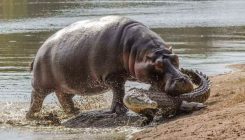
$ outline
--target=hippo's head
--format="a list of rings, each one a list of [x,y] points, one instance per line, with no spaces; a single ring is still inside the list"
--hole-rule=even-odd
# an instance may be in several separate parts
[[[172,53],[172,49],[160,49],[152,51],[151,52],[144,56],[144,60],[138,63],[135,63],[135,75],[138,80],[151,83],[156,88],[161,91],[164,91],[171,95],[178,95],[180,94],[189,92],[193,90],[193,86],[192,82],[189,77],[182,73],[179,69],[179,60],[177,55]]]

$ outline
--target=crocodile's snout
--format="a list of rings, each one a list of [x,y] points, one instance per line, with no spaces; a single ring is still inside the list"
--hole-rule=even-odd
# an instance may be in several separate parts
[[[200,72],[186,69],[181,69],[181,72],[186,75],[190,77],[191,82],[197,86],[193,91],[173,97],[174,96],[169,96],[168,93],[160,91],[152,90],[153,91],[139,89],[131,90],[124,98],[124,102],[127,107],[131,110],[137,113],[145,116],[149,118],[150,120],[155,114],[156,113],[158,115],[162,115],[163,117],[167,117],[175,115],[178,111],[190,112],[201,109],[207,107],[203,103],[207,100],[210,95],[210,81],[208,77],[204,74]],[[179,80],[179,86],[181,86],[181,82],[186,79],[174,79],[175,81]]]
[[[136,91],[138,90],[129,91],[132,93],[130,94],[129,92],[124,98],[124,103],[127,107],[133,109],[131,110],[138,109],[156,109],[158,108],[158,104],[157,102],[150,99],[147,95],[142,92]]]

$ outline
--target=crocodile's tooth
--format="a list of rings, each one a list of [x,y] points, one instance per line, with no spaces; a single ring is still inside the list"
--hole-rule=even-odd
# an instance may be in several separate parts
[[[199,73],[196,69],[195,72],[199,74]]]
[[[203,73],[201,72],[200,73],[203,77]]]
[[[209,77],[207,75],[206,79],[209,80]]]
[[[198,72],[203,76],[205,74],[201,71]]]
[[[196,73],[196,71],[192,69],[191,70],[190,72],[192,73]]]
[[[203,75],[203,74],[200,70],[199,73],[202,77]]]
[[[191,69],[187,71],[190,76],[192,76],[194,73],[195,72]]]

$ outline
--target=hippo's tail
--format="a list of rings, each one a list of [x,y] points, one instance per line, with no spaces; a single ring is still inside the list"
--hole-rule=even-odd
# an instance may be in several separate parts
[[[29,72],[32,72],[33,68],[34,60],[36,59],[33,59],[31,63],[29,65]]]

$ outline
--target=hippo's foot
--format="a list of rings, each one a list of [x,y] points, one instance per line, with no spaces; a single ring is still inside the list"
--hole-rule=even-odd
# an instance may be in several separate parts
[[[34,120],[44,120],[45,116],[43,116],[37,113],[33,113],[29,111],[29,113],[28,111],[25,117],[26,119],[31,121]]]
[[[27,120],[34,120],[39,118],[33,113],[29,111],[29,113],[28,111],[25,117]]]
[[[103,114],[105,116],[112,116],[110,115],[115,116],[123,116],[127,114],[125,113],[129,110],[122,104],[118,103],[114,104],[112,104],[111,109],[108,111],[104,111]]]
[[[56,126],[61,124],[61,122],[59,118],[58,118],[56,114],[50,113],[47,115],[39,115],[35,113],[36,114],[30,113],[28,112],[26,115],[26,119],[30,121],[37,121],[36,124],[41,125],[56,125]]]
[[[80,109],[76,107],[71,108],[67,109],[64,110],[67,115],[76,115],[80,113]]]
[[[110,109],[109,113],[116,113],[118,115],[125,115],[128,110],[124,105],[123,103],[118,103],[118,102],[114,104],[112,104],[111,111]]]
[[[191,112],[197,110],[199,110],[203,108],[204,108],[208,107],[202,103],[195,102],[191,102],[183,101],[180,107],[180,110],[186,112]]]

